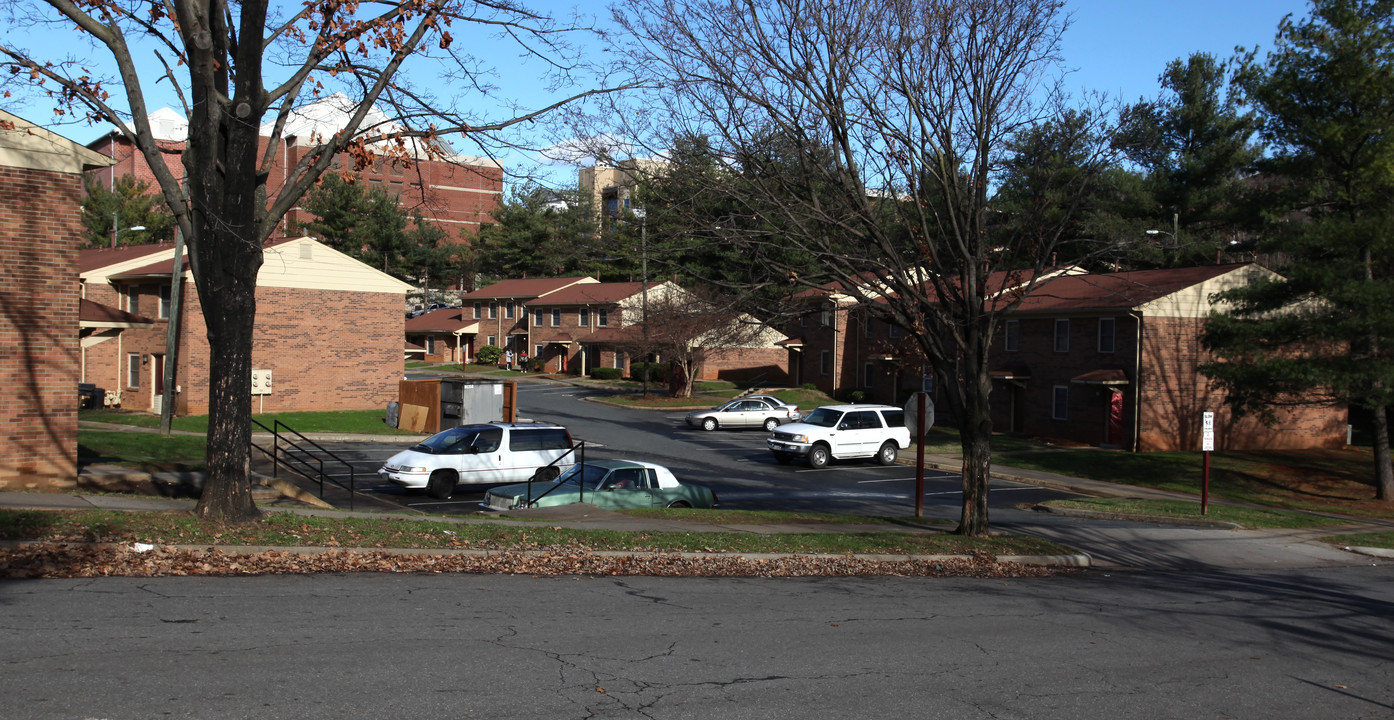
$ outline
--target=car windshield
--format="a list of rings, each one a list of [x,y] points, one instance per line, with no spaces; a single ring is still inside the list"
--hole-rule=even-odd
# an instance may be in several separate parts
[[[803,420],[804,423],[822,427],[836,427],[843,414],[841,411],[833,410],[826,408],[819,408]]]
[[[482,452],[491,452],[497,448],[502,437],[502,431],[498,428],[487,426],[463,426],[448,429],[430,437],[413,447],[413,450],[432,454],[465,453],[471,449]]]
[[[595,490],[610,472],[608,468],[592,464],[582,465],[577,463],[558,477],[557,481],[575,485],[579,482],[584,482],[584,487],[588,490]]]

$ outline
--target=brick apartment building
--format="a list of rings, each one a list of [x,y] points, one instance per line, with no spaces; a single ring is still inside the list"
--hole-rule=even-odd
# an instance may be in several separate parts
[[[438,224],[450,239],[458,239],[462,232],[472,236],[498,206],[503,187],[502,168],[492,160],[448,153],[437,159],[420,152],[410,167],[384,160],[358,171],[351,157],[341,153],[335,159],[330,171],[351,174],[372,187],[381,187],[400,200],[405,208],[419,211],[425,218]],[[348,97],[337,93],[296,110],[287,125],[282,147],[277,149],[277,160],[267,176],[267,195],[274,195],[284,185],[287,168],[295,165],[312,147],[313,137],[328,137],[343,127],[353,106]],[[128,174],[153,183],[155,179],[145,159],[125,137],[115,130],[87,145],[92,150],[111,159],[111,166],[93,170],[92,175],[109,188],[117,177]],[[187,139],[187,120],[170,108],[163,108],[148,115],[158,146],[172,152],[165,160],[176,177],[182,177],[183,167],[178,158]],[[279,230],[284,234],[313,218],[297,206],[287,213]],[[387,116],[374,108],[364,126],[390,124]],[[269,124],[262,129],[262,153],[266,152],[271,129]]]
[[[1200,341],[1213,293],[1272,273],[1257,265],[1244,264],[1100,274],[1065,269],[1042,279],[1005,320],[991,350],[993,424],[996,431],[1141,451],[1198,450],[1203,411],[1215,412],[1216,449],[1334,447],[1345,442],[1345,407],[1276,408],[1278,422],[1270,427],[1252,416],[1234,417],[1226,407],[1222,390],[1197,370],[1209,358]],[[935,390],[932,368],[902,329],[875,319],[849,295],[830,289],[803,294],[810,309],[789,328],[789,364],[793,384],[811,383],[844,400],[856,390],[865,401],[903,404],[914,390]]]
[[[77,471],[77,424],[79,368],[78,335],[79,310],[77,249],[82,245],[81,203],[84,195],[83,172],[106,164],[110,161],[74,142],[9,113],[0,110],[0,249],[7,265],[0,278],[0,379],[6,389],[6,401],[0,405],[0,488],[75,479]]]
[[[383,408],[396,397],[403,370],[404,297],[410,286],[307,237],[268,241],[257,282],[257,316],[254,330],[252,360],[258,382],[252,401],[253,412]],[[109,401],[127,409],[159,411],[165,371],[175,369],[175,414],[202,414],[208,411],[209,353],[200,301],[186,262],[182,284],[177,362],[170,364],[165,357],[171,304],[172,244],[82,250],[81,255],[82,298],[95,304],[106,319],[84,321],[80,356],[83,380],[106,389]]]

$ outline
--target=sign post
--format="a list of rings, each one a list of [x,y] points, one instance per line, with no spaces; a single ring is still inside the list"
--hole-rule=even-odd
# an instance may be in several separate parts
[[[1202,515],[1208,514],[1208,495],[1210,454],[1214,449],[1214,412],[1203,412],[1202,425],[1203,474],[1202,481]]]
[[[915,392],[904,407],[906,424],[911,433],[912,442],[916,443],[915,517],[923,517],[924,477],[924,436],[934,423],[933,403],[925,392]]]

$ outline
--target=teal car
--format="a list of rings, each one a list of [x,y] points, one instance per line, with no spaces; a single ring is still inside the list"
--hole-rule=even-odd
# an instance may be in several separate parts
[[[600,460],[574,464],[552,482],[541,481],[503,486],[487,491],[483,505],[494,510],[509,510],[562,505],[583,502],[607,509],[653,508],[713,508],[717,502],[715,493],[703,486],[680,483],[666,467],[647,462],[626,460]]]

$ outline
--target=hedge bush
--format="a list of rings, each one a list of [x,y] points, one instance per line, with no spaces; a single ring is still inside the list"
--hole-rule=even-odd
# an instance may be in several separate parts
[[[622,375],[622,371],[618,368],[600,367],[590,368],[590,370],[588,374],[590,378],[597,380],[616,380],[620,379]]]
[[[485,345],[476,351],[476,363],[484,365],[490,365],[497,364],[500,360],[503,354],[502,348],[492,345]]]
[[[635,362],[630,364],[630,376],[632,380],[641,381],[644,379],[644,372],[647,370],[649,382],[666,383],[668,367],[667,363],[655,362]]]

